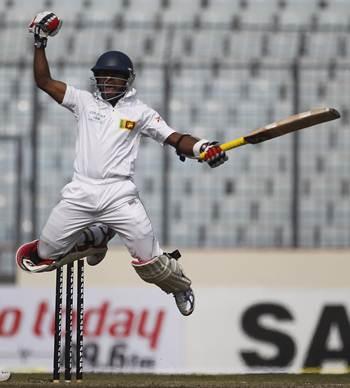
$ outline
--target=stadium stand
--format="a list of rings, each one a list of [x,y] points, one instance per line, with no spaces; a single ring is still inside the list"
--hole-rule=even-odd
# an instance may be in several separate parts
[[[200,246],[221,247],[244,246],[292,246],[293,225],[291,219],[293,196],[298,195],[298,245],[307,247],[318,246],[350,246],[350,211],[348,202],[350,161],[348,155],[350,142],[348,109],[350,62],[349,32],[350,11],[346,0],[307,0],[307,7],[304,0],[114,0],[51,0],[9,0],[0,2],[0,45],[3,55],[0,61],[0,105],[1,113],[0,134],[22,135],[25,142],[23,178],[26,186],[23,193],[22,239],[30,236],[30,146],[34,112],[38,113],[39,150],[38,230],[42,227],[63,186],[71,178],[74,153],[74,119],[40,91],[36,105],[31,70],[32,42],[26,31],[28,16],[45,9],[54,9],[65,20],[60,35],[49,42],[47,52],[54,76],[78,87],[90,89],[90,67],[104,50],[118,49],[127,52],[135,62],[137,74],[136,86],[142,99],[164,115],[174,128],[219,141],[229,140],[261,125],[313,106],[328,105],[337,107],[343,115],[342,120],[300,133],[297,152],[299,162],[297,194],[292,186],[295,178],[295,137],[291,136],[256,147],[250,147],[230,153],[231,162],[214,172],[194,161],[180,162],[174,153],[169,153],[170,169],[165,175],[163,149],[147,138],[142,144],[137,180],[141,195],[149,211],[158,235],[162,238],[164,223],[161,203],[166,202],[170,208],[167,243],[176,246]],[[13,217],[6,216],[6,225],[0,229],[0,241],[13,237]],[[0,194],[0,213],[11,207],[10,195],[5,189]],[[4,151],[0,160],[3,172],[11,161],[11,152]],[[169,185],[169,198],[163,198],[164,185]]]

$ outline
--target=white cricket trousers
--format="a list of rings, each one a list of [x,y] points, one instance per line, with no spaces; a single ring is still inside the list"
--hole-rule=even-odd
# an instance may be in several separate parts
[[[96,222],[100,222],[106,225],[117,233],[129,251],[132,257],[143,261],[147,261],[163,253],[154,234],[150,220],[138,195],[138,191],[133,181],[129,178],[95,180],[75,175],[72,181],[61,190],[62,199],[53,209],[41,233],[40,240],[44,243],[41,248],[39,243],[39,254],[48,257],[57,258],[69,252],[75,245],[83,229]]]

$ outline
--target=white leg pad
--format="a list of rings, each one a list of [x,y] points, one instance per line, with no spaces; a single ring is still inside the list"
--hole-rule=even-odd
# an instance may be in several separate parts
[[[185,276],[181,267],[177,260],[164,254],[144,263],[132,262],[133,267],[140,277],[146,282],[154,284],[158,286],[167,293],[175,293],[181,291],[185,291],[189,289],[191,285],[191,280]]]

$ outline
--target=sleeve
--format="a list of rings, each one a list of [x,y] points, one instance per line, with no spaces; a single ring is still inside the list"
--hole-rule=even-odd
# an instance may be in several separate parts
[[[73,86],[67,85],[65,94],[61,105],[71,111],[77,119],[78,119],[83,108],[83,100],[84,92],[81,90],[74,88]]]
[[[159,143],[163,145],[165,140],[173,133],[175,132],[164,120],[159,114],[159,113],[152,109],[148,107],[144,113],[143,117],[143,121],[141,130],[141,134],[145,136],[150,137],[155,140]]]

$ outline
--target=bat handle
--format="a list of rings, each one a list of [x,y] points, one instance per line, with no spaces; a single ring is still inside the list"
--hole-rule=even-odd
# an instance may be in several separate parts
[[[227,151],[238,147],[249,143],[243,138],[245,137],[241,137],[236,139],[235,139],[226,143],[221,144],[220,147],[223,151]],[[202,152],[199,156],[199,160],[203,160],[205,156],[206,152]]]

